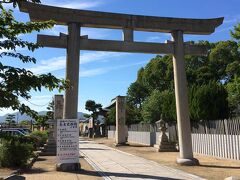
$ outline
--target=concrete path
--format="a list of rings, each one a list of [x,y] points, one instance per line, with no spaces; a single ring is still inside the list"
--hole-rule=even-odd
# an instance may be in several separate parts
[[[117,150],[101,144],[98,144],[93,141],[88,141],[81,139],[80,142],[80,154],[85,157],[85,158],[92,167],[106,179],[132,179],[130,180],[137,179],[147,179],[147,180],[151,179],[155,180],[157,179],[162,180],[160,179],[167,180],[179,179],[190,180],[198,180],[203,179],[196,176],[188,173],[158,164],[158,163],[139,157]]]
[[[21,175],[27,180],[102,180],[103,178],[96,172],[94,170],[83,158],[80,158],[80,161],[82,169],[78,171],[72,172],[60,172],[55,170],[56,158],[55,156],[40,156],[31,169],[27,171],[23,174]]]

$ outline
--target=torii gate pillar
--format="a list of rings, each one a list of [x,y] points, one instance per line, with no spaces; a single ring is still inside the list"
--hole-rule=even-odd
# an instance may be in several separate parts
[[[184,51],[183,31],[175,31],[173,32],[172,33],[172,37],[174,45],[173,61],[174,71],[174,82],[176,103],[177,117],[178,132],[180,157],[177,159],[177,163],[181,164],[182,165],[195,165],[199,163],[197,159],[193,158],[192,144],[191,135],[190,123],[189,112],[188,100],[187,91],[187,84],[185,68]]]
[[[66,119],[75,119],[77,118],[78,110],[78,95],[79,75],[79,62],[80,50],[79,52],[80,44],[80,26],[76,23],[72,23],[68,24],[68,30],[67,47],[67,51],[66,72],[66,79],[70,81],[70,88],[68,88],[65,92],[64,109],[64,113],[63,118]]]
[[[69,23],[68,26],[67,46],[67,50],[66,71],[66,79],[70,81],[70,86],[65,92],[64,104],[63,119],[77,119],[78,111],[78,96],[79,74],[79,62],[80,50],[79,52],[80,45],[79,47],[80,41],[80,27],[78,23]],[[78,159],[75,160],[79,162],[77,163],[67,163],[57,164],[57,170],[62,171],[72,171],[77,170],[81,168],[81,166]]]

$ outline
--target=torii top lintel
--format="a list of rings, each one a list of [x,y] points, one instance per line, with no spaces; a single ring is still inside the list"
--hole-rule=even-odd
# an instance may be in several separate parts
[[[179,18],[159,17],[149,16],[133,15],[114,13],[112,13],[93,11],[72,9],[56,7],[26,2],[20,2],[19,5],[20,11],[29,13],[31,21],[40,21],[53,19],[57,24],[66,25],[73,22],[81,24],[82,27],[91,27],[104,28],[121,29],[128,28],[134,30],[144,31],[159,32],[165,32],[170,33],[176,30],[182,30],[186,34],[210,34],[214,32],[216,27],[222,24],[224,18],[206,19],[193,19]]]

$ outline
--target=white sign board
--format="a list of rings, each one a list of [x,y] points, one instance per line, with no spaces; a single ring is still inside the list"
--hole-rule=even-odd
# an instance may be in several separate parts
[[[76,119],[58,119],[57,122],[57,163],[79,163],[79,121]]]

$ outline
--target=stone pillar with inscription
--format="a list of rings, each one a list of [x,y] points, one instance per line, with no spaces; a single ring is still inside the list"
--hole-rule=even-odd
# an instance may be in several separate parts
[[[48,120],[49,128],[49,135],[47,143],[44,146],[41,151],[39,155],[44,156],[54,156],[56,155],[56,151],[57,133],[57,119],[62,119],[63,117],[63,95],[55,95],[54,98],[54,108],[53,106],[54,111],[54,115],[53,119]]]
[[[63,108],[64,100],[63,95],[55,95],[54,98],[54,138],[56,142],[57,132],[57,119],[63,119]]]
[[[116,124],[115,141],[115,145],[117,146],[121,145],[125,145],[126,144],[127,136],[126,138],[127,132],[125,131],[127,131],[125,127],[126,117],[126,100],[125,96],[117,96],[116,99]]]

